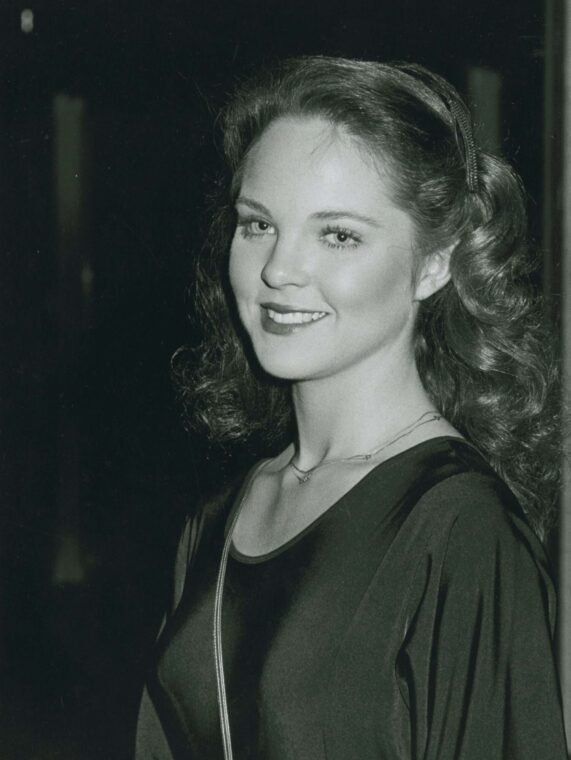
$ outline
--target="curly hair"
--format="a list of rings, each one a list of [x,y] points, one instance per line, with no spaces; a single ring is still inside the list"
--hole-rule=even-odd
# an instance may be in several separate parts
[[[243,441],[256,434],[274,443],[291,435],[293,422],[289,385],[265,374],[253,356],[238,321],[228,281],[228,254],[235,223],[233,205],[247,154],[271,122],[280,117],[321,118],[344,130],[387,168],[394,203],[410,215],[415,225],[415,261],[437,250],[451,249],[451,282],[420,305],[415,328],[416,363],[424,386],[439,411],[483,453],[487,460],[518,497],[538,535],[544,537],[552,519],[560,476],[559,389],[558,365],[540,299],[532,283],[536,265],[528,239],[524,191],[516,174],[503,159],[466,145],[467,128],[457,114],[469,114],[454,87],[419,65],[389,64],[317,56],[288,60],[247,80],[237,90],[223,114],[224,152],[230,175],[197,267],[195,288],[197,312],[205,337],[193,360],[173,362],[181,397],[193,424],[205,426],[212,440]],[[477,167],[477,186],[467,181],[471,159]]]

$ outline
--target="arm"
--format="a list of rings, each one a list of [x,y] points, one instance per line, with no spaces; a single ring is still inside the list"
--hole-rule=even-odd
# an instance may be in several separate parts
[[[160,720],[150,695],[148,687],[145,686],[139,708],[136,731],[135,748],[135,760],[174,760]],[[201,518],[196,517],[187,519],[178,545],[175,562],[171,606],[171,611],[163,618],[158,636],[160,636],[168,618],[173,614],[182,596],[187,572],[192,561],[193,555],[200,534]]]
[[[209,533],[216,520],[225,516],[223,508],[236,486],[234,482],[215,498],[204,504],[186,521],[176,554],[171,597],[168,610],[163,620],[159,634],[159,639],[164,628],[175,614],[184,593],[187,580],[192,571],[199,545],[205,538],[207,544]],[[163,704],[157,679],[156,666],[151,672],[143,694],[138,717],[136,740],[136,760],[172,760],[172,753],[169,748],[169,742],[178,742],[176,727],[169,724],[171,707]]]
[[[135,754],[135,760],[173,760],[162,726],[146,687],[145,687],[140,705],[137,723]]]
[[[541,548],[524,524],[506,514],[500,504],[492,507],[477,502],[473,495],[463,503],[447,532],[431,550],[420,570],[423,595],[411,618],[399,665],[411,714],[413,757],[429,760],[561,760],[567,757],[553,649],[554,595]]]

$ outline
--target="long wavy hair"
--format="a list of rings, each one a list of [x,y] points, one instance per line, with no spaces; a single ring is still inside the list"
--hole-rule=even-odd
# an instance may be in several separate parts
[[[439,411],[478,448],[519,499],[537,533],[543,538],[553,515],[560,473],[559,384],[552,342],[532,280],[536,264],[528,242],[525,196],[517,175],[504,160],[472,146],[468,111],[457,92],[445,80],[420,66],[359,61],[322,57],[290,59],[247,80],[238,88],[222,116],[225,156],[228,172],[206,244],[197,264],[195,287],[196,310],[204,338],[192,361],[180,353],[173,364],[180,395],[192,424],[204,427],[215,441],[246,441],[255,435],[275,444],[292,437],[293,419],[289,385],[267,375],[259,367],[240,326],[228,282],[228,254],[235,223],[233,208],[246,156],[269,124],[279,117],[322,118],[352,136],[387,168],[394,202],[412,217],[416,231],[415,259],[452,247],[450,283],[420,305],[415,330],[416,363],[425,388]]]

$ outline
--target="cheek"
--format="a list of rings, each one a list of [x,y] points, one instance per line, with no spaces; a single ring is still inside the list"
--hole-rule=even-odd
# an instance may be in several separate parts
[[[339,279],[334,286],[337,302],[356,313],[386,313],[387,309],[395,313],[405,313],[412,307],[413,299],[411,279],[411,274],[408,268],[398,261],[387,266],[379,267],[370,267],[364,270]]]
[[[249,270],[247,258],[242,253],[237,245],[233,243],[230,250],[229,265],[229,277],[231,286],[235,296],[238,300],[248,295],[248,291],[251,290],[252,274]]]

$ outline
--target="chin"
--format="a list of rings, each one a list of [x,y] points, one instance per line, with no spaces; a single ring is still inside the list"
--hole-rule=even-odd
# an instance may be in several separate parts
[[[311,372],[307,372],[307,369],[299,366],[294,366],[291,362],[277,361],[262,361],[258,359],[261,366],[264,371],[271,376],[277,379],[287,381],[303,380],[307,375],[311,375]]]
[[[307,379],[315,375],[318,370],[314,364],[310,365],[306,357],[295,356],[288,356],[284,351],[279,354],[273,352],[265,351],[255,352],[258,361],[263,370],[268,374],[278,379],[288,381],[293,381]]]

